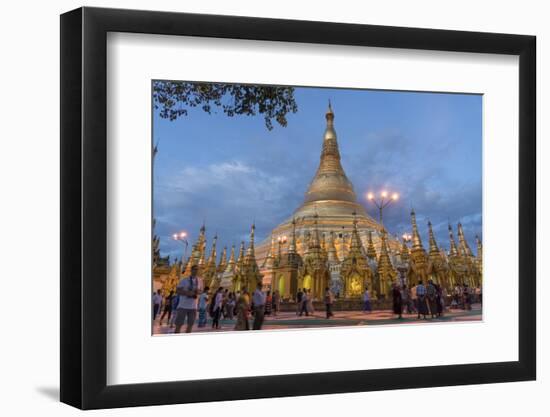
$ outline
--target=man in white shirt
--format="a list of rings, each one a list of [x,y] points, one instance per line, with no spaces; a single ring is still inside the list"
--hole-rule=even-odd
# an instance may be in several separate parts
[[[152,300],[153,304],[153,319],[154,321],[160,309],[162,301],[161,290],[158,290],[157,292],[153,294]]]
[[[254,307],[254,315],[253,330],[261,330],[264,319],[266,296],[262,291],[262,283],[258,283],[257,287],[253,294],[253,298],[252,299]]]
[[[176,287],[176,293],[180,296],[176,312],[175,326],[175,333],[180,333],[182,327],[187,319],[186,333],[191,333],[196,316],[198,304],[198,294],[202,292],[203,286],[202,278],[197,277],[198,269],[198,265],[193,265],[191,268],[191,275],[187,278],[183,278]]]

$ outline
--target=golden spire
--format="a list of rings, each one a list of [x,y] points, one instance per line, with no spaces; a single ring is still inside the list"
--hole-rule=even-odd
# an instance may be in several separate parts
[[[219,272],[223,272],[225,270],[227,263],[227,246],[224,246],[223,248],[221,257],[220,262],[217,268],[218,273]]]
[[[247,265],[255,264],[256,262],[255,257],[254,242],[255,228],[255,224],[253,223],[251,227],[250,238],[249,246],[246,252],[244,263]]]
[[[244,256],[245,250],[245,243],[246,242],[242,241],[240,247],[239,254],[236,262],[236,266],[240,271],[242,268],[244,263],[245,255]]]
[[[448,227],[449,233],[450,248],[449,255],[452,257],[458,256],[459,254],[457,248],[456,243],[454,239],[452,227],[449,223]]]
[[[482,259],[482,244],[481,240],[480,240],[478,235],[475,236],[475,237],[477,249],[477,257],[478,259]]]
[[[218,238],[216,234],[213,239],[212,244],[210,255],[208,259],[207,266],[210,269],[216,269],[217,254],[216,249],[216,244]]]
[[[378,269],[380,273],[389,277],[394,272],[392,263],[388,253],[388,250],[386,242],[386,233],[385,229],[382,229],[381,236],[381,248],[380,255],[378,261]]]
[[[368,258],[371,259],[376,259],[377,257],[376,251],[374,245],[372,238],[372,232],[370,229],[368,232],[368,242],[367,251],[366,253]]]
[[[412,248],[413,250],[417,250],[419,249],[423,250],[423,248],[416,221],[416,217],[414,209],[412,209],[411,212],[411,219],[413,235],[412,238]]]
[[[458,224],[458,232],[459,246],[459,250],[461,251],[463,256],[468,256],[472,257],[474,255],[473,254],[465,238],[462,226],[460,222]]]
[[[272,268],[274,264],[275,254],[275,240],[272,234],[271,237],[271,243],[269,251],[264,262],[262,266],[262,268],[270,269]]]
[[[403,239],[402,244],[400,258],[401,256],[401,261],[406,263],[407,262],[409,261],[409,249],[406,243],[405,239]]]
[[[429,235],[429,253],[432,257],[434,255],[439,255],[439,250],[433,233],[431,221],[428,221]]]
[[[201,266],[205,264],[206,248],[206,241],[205,232],[206,230],[204,222],[200,229],[200,232],[197,244],[198,250],[200,252],[200,256],[198,261],[198,265]]]
[[[235,245],[232,245],[230,255],[229,261],[228,261],[225,269],[225,273],[230,274],[228,273],[233,273],[235,269]],[[242,249],[244,252],[244,246],[243,249]],[[243,244],[244,245],[244,241]]]
[[[324,133],[322,151],[320,158],[320,162],[316,173],[307,190],[305,196],[305,203],[323,200],[342,200],[356,203],[356,196],[351,183],[348,179],[341,164],[336,132],[334,129],[334,115],[330,102],[326,115],[326,128]]]

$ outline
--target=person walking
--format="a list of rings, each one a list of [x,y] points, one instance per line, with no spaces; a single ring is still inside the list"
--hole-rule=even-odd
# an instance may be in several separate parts
[[[280,309],[280,295],[277,289],[273,294],[273,298],[272,302],[273,308],[273,315],[276,317]]]
[[[370,295],[368,289],[368,287],[365,287],[365,290],[363,294],[363,311],[368,314],[369,314],[373,311],[372,310],[370,299]]]
[[[308,289],[307,292],[307,303],[306,307],[309,314],[313,315],[315,312],[314,306],[313,303],[313,297],[311,293],[311,289]]]
[[[208,298],[208,294],[209,288],[207,285],[202,292],[199,297],[198,306],[198,313],[199,317],[198,322],[198,327],[201,328],[205,327],[207,323],[207,316]]]
[[[226,316],[229,320],[233,320],[234,316],[235,302],[235,295],[233,292],[229,292],[227,301],[225,306],[226,312]]]
[[[394,314],[398,315],[397,319],[402,319],[402,296],[401,291],[399,287],[396,283],[392,283],[392,290],[393,310]]]
[[[302,316],[304,312],[306,316],[309,316],[308,308],[308,294],[306,289],[305,288],[300,298],[300,301],[299,306],[300,304],[299,312],[299,316]]]
[[[443,315],[444,305],[443,291],[442,287],[438,284],[434,284],[434,285],[436,289],[436,298],[437,312],[437,316],[440,317]]]
[[[237,298],[236,305],[236,311],[237,319],[235,327],[235,330],[249,330],[249,319],[250,301],[248,293],[245,289]]]
[[[213,320],[212,325],[212,329],[219,329],[220,325],[219,322],[222,310],[222,305],[224,296],[222,287],[219,287],[213,297],[212,304],[213,302],[212,310],[212,314]]]
[[[266,297],[265,308],[265,315],[269,316],[270,314],[271,316],[273,297],[272,299],[271,291],[267,291]]]
[[[426,295],[429,305],[430,313],[432,318],[436,317],[437,315],[437,297],[436,288],[433,282],[430,278],[430,280],[428,280],[428,284],[426,287]]]
[[[263,325],[265,309],[266,301],[266,295],[262,291],[262,283],[258,283],[253,295],[254,315],[254,319],[253,326],[252,330],[261,330],[262,325]]]
[[[422,280],[418,280],[418,284],[416,287],[417,304],[418,304],[417,308],[417,312],[418,314],[417,318],[420,319],[421,314],[425,320],[428,312],[428,308],[426,302],[426,288],[423,284]]]
[[[402,292],[404,309],[406,307],[407,314],[413,314],[415,311],[414,304],[412,300],[412,292],[410,288],[405,284],[403,286]]]
[[[301,315],[302,311],[302,304],[303,294],[304,294],[301,289],[298,289],[298,291],[296,295],[296,307],[297,305],[296,311],[296,315]]]
[[[464,283],[464,286],[462,292],[463,296],[464,310],[470,310],[472,309],[471,304],[471,293],[467,283]]]
[[[334,301],[334,297],[332,292],[329,287],[325,287],[325,297],[326,315],[326,319],[329,319],[334,316],[333,312],[332,311],[332,305]]]
[[[174,294],[174,295],[172,298],[172,314],[170,319],[169,320],[169,324],[170,328],[176,327],[175,326],[175,321],[178,303],[179,303],[179,298],[180,296],[176,294]]]
[[[159,320],[159,325],[162,325],[162,322],[165,316],[168,315],[167,320],[167,325],[169,324],[172,313],[172,300],[174,296],[174,291],[170,291],[168,295],[168,296],[165,297],[164,302],[164,307],[163,312]]]
[[[157,292],[153,293],[152,300],[153,307],[152,318],[153,322],[155,320],[160,310],[161,305],[162,301],[161,290],[157,290]]]
[[[198,304],[198,295],[201,291],[202,293],[203,285],[202,279],[197,276],[198,272],[198,266],[194,264],[191,268],[191,273],[189,277],[181,279],[176,288],[176,293],[180,296],[176,312],[175,329],[175,333],[180,333],[182,327],[185,323],[187,321],[186,333],[191,333],[196,316]]]

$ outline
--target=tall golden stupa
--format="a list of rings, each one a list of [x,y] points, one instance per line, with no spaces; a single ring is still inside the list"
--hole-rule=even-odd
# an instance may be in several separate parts
[[[278,245],[283,255],[288,251],[294,226],[296,252],[303,258],[310,251],[310,241],[318,236],[326,253],[327,242],[335,248],[335,261],[343,261],[349,253],[354,241],[353,237],[355,229],[364,249],[369,245],[369,232],[378,253],[383,245],[381,238],[383,227],[368,214],[363,206],[359,203],[353,186],[342,167],[337,137],[334,125],[335,116],[330,103],[326,115],[326,127],[323,137],[319,166],[305,194],[303,202],[287,220],[273,229],[270,236],[256,247],[256,254],[260,268],[264,266],[269,255],[274,256],[273,251],[279,252]],[[395,239],[388,236],[387,242],[390,252],[397,253],[402,245]],[[271,280],[268,272],[264,274],[264,280]],[[332,271],[335,276],[340,271]]]

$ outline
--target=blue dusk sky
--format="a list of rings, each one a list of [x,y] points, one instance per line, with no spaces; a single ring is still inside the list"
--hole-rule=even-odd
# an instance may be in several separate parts
[[[399,200],[384,210],[384,223],[391,234],[410,232],[410,209],[414,207],[424,246],[428,244],[427,221],[432,222],[438,245],[449,250],[447,226],[450,220],[456,234],[456,223],[462,221],[469,244],[475,252],[475,234],[482,235],[482,95],[472,95],[316,88],[295,88],[298,113],[288,115],[288,127],[282,127],[275,122],[273,131],[266,129],[263,115],[227,117],[221,110],[210,115],[199,109],[191,109],[188,115],[173,121],[160,118],[155,112],[153,122],[153,141],[159,145],[154,167],[154,215],[157,221],[155,232],[160,238],[161,255],[181,258],[183,246],[170,238],[174,232],[185,230],[189,236],[189,254],[202,222],[206,223],[208,248],[214,235],[218,233],[218,250],[248,240],[250,226],[255,220],[257,243],[269,236],[270,231],[289,216],[302,202],[306,190],[317,169],[322,143],[328,99],[332,101],[342,165],[353,185],[360,202],[374,218],[378,220],[378,210],[365,199],[367,191],[378,192],[383,189],[400,194]]]

